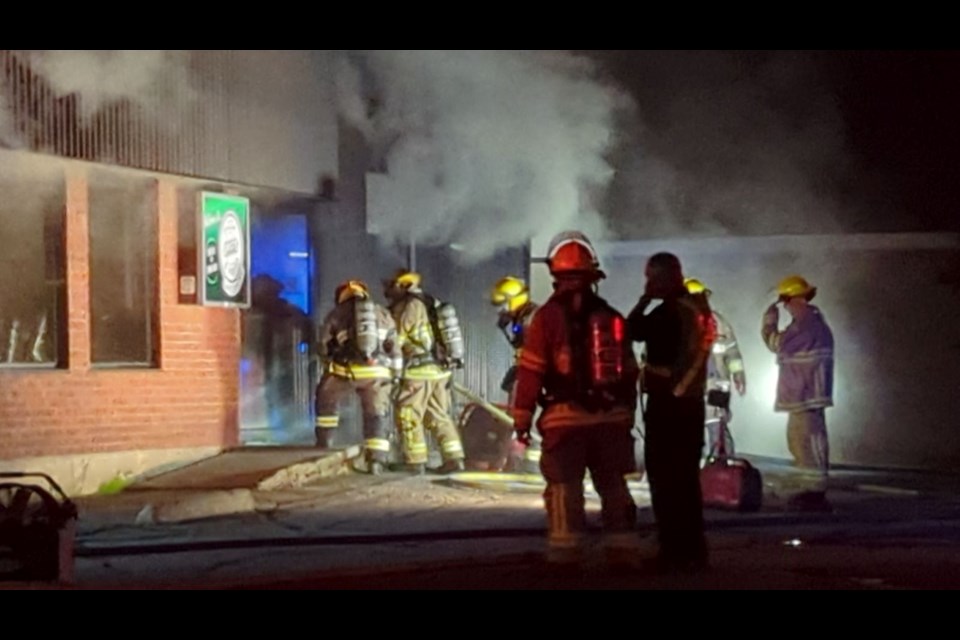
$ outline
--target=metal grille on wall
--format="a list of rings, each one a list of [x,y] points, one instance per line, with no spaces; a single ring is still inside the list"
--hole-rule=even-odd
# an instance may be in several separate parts
[[[95,105],[85,104],[81,93],[59,94],[43,75],[33,68],[31,51],[0,50],[0,76],[8,114],[6,137],[14,144],[42,153],[49,153],[70,158],[119,165],[168,173],[224,177],[225,164],[205,141],[204,125],[212,124],[206,116],[218,105],[192,99],[186,88],[173,84],[164,96],[145,94],[147,106],[125,99]],[[214,86],[223,74],[194,74],[199,81],[208,80],[205,93],[215,96],[221,93]]]
[[[335,117],[324,108],[323,56],[309,51],[254,52],[225,50],[165,51],[146,68],[157,73],[128,90],[115,81],[113,95],[96,89],[97,82],[70,81],[61,67],[52,81],[44,50],[0,50],[0,145],[86,161],[106,163],[155,172],[284,189],[309,194],[317,193],[317,176],[336,169],[329,128]],[[277,83],[277,65],[290,66],[294,88]],[[97,60],[93,52],[58,52],[57,64],[71,63],[71,54],[86,54],[82,61]],[[110,74],[112,67],[84,69],[84,73]]]

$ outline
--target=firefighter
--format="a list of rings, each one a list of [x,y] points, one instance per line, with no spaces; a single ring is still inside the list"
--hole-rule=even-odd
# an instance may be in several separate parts
[[[553,239],[547,261],[554,280],[554,295],[534,316],[525,339],[518,369],[513,415],[519,441],[531,441],[534,414],[539,401],[542,411],[537,426],[544,443],[541,469],[547,484],[544,496],[548,525],[547,563],[565,569],[576,569],[583,556],[586,530],[584,481],[587,470],[601,499],[605,549],[609,560],[616,565],[634,561],[637,553],[636,508],[625,477],[635,471],[633,431],[636,407],[638,366],[629,341],[625,339],[625,319],[596,294],[597,284],[605,278],[591,242],[583,235],[572,231]]]
[[[373,301],[367,285],[359,281],[348,281],[336,289],[336,307],[327,317],[321,330],[320,351],[324,372],[316,393],[316,440],[318,448],[329,448],[340,422],[339,406],[348,394],[358,393],[362,406],[366,461],[371,474],[380,476],[389,460],[391,445],[389,438],[392,382],[399,374],[402,364],[394,320],[386,309]]]
[[[498,326],[514,351],[514,363],[505,376],[501,386],[502,390],[508,394],[508,404],[512,406],[517,372],[524,342],[524,337],[535,314],[539,307],[531,300],[529,288],[524,280],[511,276],[503,279],[496,284],[491,295],[491,303],[499,309],[499,317]],[[540,438],[534,436],[529,446],[524,447],[523,458],[521,465],[523,471],[530,473],[538,472],[542,454]]]
[[[789,448],[796,467],[804,472],[801,482],[803,490],[790,498],[789,506],[803,510],[832,511],[826,496],[830,462],[829,441],[826,420],[826,409],[833,408],[834,336],[820,309],[811,304],[819,291],[801,276],[792,276],[782,281],[777,290],[780,299],[766,311],[763,321],[762,337],[768,348],[778,357],[779,377],[776,411],[789,414],[787,433]],[[782,332],[779,328],[781,304],[792,317],[792,323]]]
[[[720,448],[720,421],[730,424],[733,416],[730,407],[730,399],[734,390],[743,398],[747,393],[747,384],[744,362],[735,333],[732,326],[720,312],[713,308],[713,316],[717,331],[712,354],[708,364],[707,379],[707,390],[708,408],[706,457],[718,455]],[[714,293],[699,279],[689,278],[684,282],[689,293],[694,296],[702,295],[710,299]],[[727,436],[724,445],[726,455],[735,455],[733,439]]]
[[[695,572],[708,567],[708,550],[704,530],[703,505],[700,477],[701,456],[704,445],[705,402],[708,359],[711,354],[716,331],[707,297],[691,295],[685,286],[680,260],[672,254],[658,254],[649,260],[646,270],[647,283],[644,295],[629,317],[630,334],[633,340],[646,345],[646,361],[643,374],[643,390],[647,399],[644,416],[646,427],[645,460],[659,540],[658,569],[665,572]],[[648,313],[651,305],[658,300],[663,302]]]
[[[397,427],[401,437],[404,458],[409,470],[418,475],[425,473],[429,455],[425,429],[429,429],[438,443],[443,461],[439,472],[445,474],[465,470],[465,453],[458,430],[450,415],[452,403],[451,389],[453,370],[462,367],[462,338],[458,349],[454,349],[441,330],[454,329],[449,325],[442,326],[438,318],[438,302],[423,292],[421,275],[408,271],[402,271],[385,283],[385,293],[390,302],[390,310],[397,324],[398,340],[404,363],[402,375],[395,398]]]

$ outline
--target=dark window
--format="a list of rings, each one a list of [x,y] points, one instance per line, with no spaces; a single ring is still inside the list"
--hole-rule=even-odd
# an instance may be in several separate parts
[[[157,246],[155,183],[151,180],[119,175],[104,171],[93,171],[90,176],[90,278],[91,354],[93,364],[104,366],[155,366],[157,362],[155,329],[157,324],[158,295],[156,282]]]
[[[65,195],[63,170],[58,164],[24,155],[1,153],[0,158],[0,367],[53,367],[65,365],[66,339],[65,269],[64,230]]]

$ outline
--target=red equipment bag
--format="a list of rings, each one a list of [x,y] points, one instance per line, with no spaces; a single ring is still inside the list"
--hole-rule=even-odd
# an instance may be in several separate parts
[[[763,498],[763,485],[761,473],[747,460],[727,456],[724,445],[726,426],[725,422],[721,420],[719,441],[720,445],[718,456],[709,458],[701,473],[700,478],[704,507],[743,512],[756,512],[762,508]]]
[[[745,512],[759,511],[762,506],[763,485],[760,472],[746,460],[731,458],[718,458],[711,461],[702,469],[700,478],[704,507]]]

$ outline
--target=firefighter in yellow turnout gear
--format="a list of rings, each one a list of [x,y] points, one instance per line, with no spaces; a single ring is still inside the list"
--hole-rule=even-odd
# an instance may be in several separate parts
[[[731,397],[734,390],[743,398],[747,392],[747,381],[744,361],[734,329],[724,316],[714,308],[712,312],[717,332],[716,339],[713,344],[711,357],[708,362],[707,397],[708,412],[706,425],[707,433],[704,457],[708,458],[718,455],[720,449],[721,421],[728,425],[732,422]],[[708,300],[712,298],[713,292],[703,281],[693,278],[687,278],[684,284],[690,294],[694,296],[704,295]],[[727,456],[735,455],[735,442],[725,427],[723,447]]]
[[[402,364],[395,323],[388,311],[373,301],[366,285],[358,281],[350,281],[340,286],[336,293],[337,306],[327,317],[321,330],[319,350],[324,366],[324,373],[316,394],[316,440],[318,448],[330,448],[340,424],[339,405],[349,394],[357,393],[361,401],[364,425],[364,447],[368,468],[372,474],[379,475],[389,461],[391,446],[389,438],[392,382],[399,374]]]
[[[454,368],[462,367],[462,336],[457,350],[451,353],[450,345],[443,343],[438,333],[446,319],[440,305],[421,290],[421,275],[409,272],[402,272],[385,284],[385,294],[390,301],[390,310],[396,323],[398,340],[404,363],[402,379],[396,396],[395,415],[401,438],[404,458],[410,470],[418,474],[425,472],[429,456],[425,428],[430,430],[438,444],[444,463],[439,471],[446,473],[465,470],[465,453],[458,430],[450,414],[452,403],[450,386]]]
[[[515,357],[514,364],[507,373],[501,385],[502,390],[508,394],[508,404],[512,407],[514,401],[516,380],[518,368],[523,351],[524,339],[533,318],[539,307],[531,299],[528,284],[523,280],[513,276],[504,278],[495,285],[491,295],[491,303],[499,309],[499,327],[514,350]],[[538,473],[542,456],[542,439],[534,434],[529,445],[524,448],[522,466],[522,471],[529,473]]]

